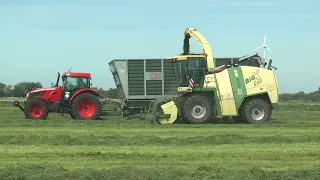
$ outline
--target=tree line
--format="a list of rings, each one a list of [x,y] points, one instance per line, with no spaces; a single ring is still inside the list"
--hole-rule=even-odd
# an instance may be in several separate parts
[[[28,91],[34,90],[34,89],[43,87],[41,83],[39,82],[21,82],[14,85],[14,86],[5,84],[0,82],[0,97],[26,97]],[[297,93],[283,93],[279,95],[279,98],[281,102],[289,101],[310,102],[320,102],[320,86],[317,91],[306,93],[302,91]],[[119,98],[118,92],[116,88],[110,88],[107,90],[102,89],[104,88],[99,88],[98,90],[102,97],[115,98]]]
[[[320,101],[320,86],[317,91],[312,92],[308,93],[303,92],[305,91],[301,91],[297,93],[283,93],[279,95],[279,98],[281,102],[291,101],[306,102],[310,102],[319,103]]]

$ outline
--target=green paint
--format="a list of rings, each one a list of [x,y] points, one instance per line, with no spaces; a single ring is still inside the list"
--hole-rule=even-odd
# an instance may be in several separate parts
[[[239,67],[231,67],[233,68],[229,68],[228,70],[230,78],[231,86],[233,91],[235,103],[237,110],[238,110],[244,98],[247,94],[245,86],[244,79],[241,68]]]
[[[204,92],[210,92],[211,91],[212,92],[217,89],[213,88],[196,88],[198,87],[192,89],[193,92],[201,92],[199,91]]]

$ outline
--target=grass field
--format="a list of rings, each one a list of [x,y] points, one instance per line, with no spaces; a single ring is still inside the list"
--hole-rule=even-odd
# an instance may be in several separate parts
[[[261,125],[239,124],[218,124],[196,125],[181,124],[167,125],[155,125],[143,120],[108,116],[104,120],[90,121],[73,120],[67,116],[49,115],[48,119],[38,121],[25,119],[23,113],[15,108],[10,107],[11,103],[1,102],[0,113],[1,117],[0,126],[0,175],[1,179],[123,179],[255,179],[320,179],[320,105],[286,104],[281,105],[280,111],[274,112],[273,119],[268,123]]]

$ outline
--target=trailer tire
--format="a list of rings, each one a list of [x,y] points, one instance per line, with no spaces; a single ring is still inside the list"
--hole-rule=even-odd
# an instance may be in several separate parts
[[[29,119],[46,119],[49,113],[49,111],[48,104],[42,100],[36,99],[35,99],[26,103],[26,105],[24,109],[24,113],[26,118]]]
[[[69,110],[70,116],[74,119],[78,119],[82,120],[91,119],[97,119],[100,117],[101,109],[101,103],[98,97],[98,96],[95,95],[91,93],[82,93],[78,95],[72,100],[70,107],[70,112]]]
[[[247,101],[246,101],[243,107],[242,112],[242,119],[251,124],[261,124],[269,121],[272,114],[272,112],[271,105],[267,102],[261,99],[251,99]]]
[[[214,107],[212,102],[210,98],[209,97],[195,94],[196,95],[190,95],[188,99],[184,102],[182,113],[183,117],[188,123],[195,124],[207,123],[213,119],[214,119]],[[196,115],[199,114],[201,115]]]

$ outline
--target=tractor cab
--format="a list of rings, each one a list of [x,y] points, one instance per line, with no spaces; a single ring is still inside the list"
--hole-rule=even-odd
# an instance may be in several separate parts
[[[91,84],[91,75],[90,73],[76,72],[66,72],[61,76],[62,78],[62,96],[65,97],[65,101],[66,100],[76,92],[82,89],[86,88],[90,88]]]
[[[91,78],[91,77],[90,73],[86,73],[70,72],[65,72],[62,76],[62,89],[65,91],[71,91],[78,90],[84,88],[90,88],[91,82],[90,84]]]

